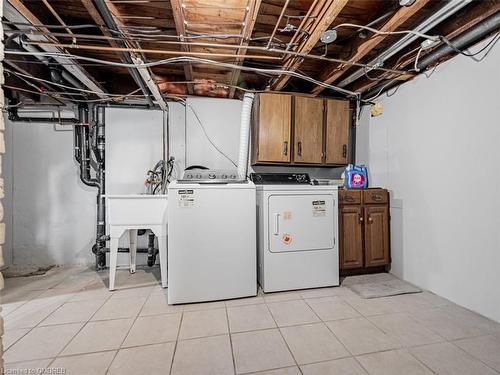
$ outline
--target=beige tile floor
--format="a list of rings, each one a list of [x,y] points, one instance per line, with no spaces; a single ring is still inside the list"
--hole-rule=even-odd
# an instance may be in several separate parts
[[[47,275],[27,278],[7,279],[2,299],[6,331],[4,338],[6,370],[27,373],[27,369],[55,369],[71,375],[114,374],[184,374],[189,375],[260,374],[275,375],[382,374],[453,374],[500,374],[500,325],[429,292],[368,300],[362,299],[344,287],[328,288],[269,294],[237,300],[175,306],[169,306],[166,301],[166,290],[160,289],[158,270],[145,268],[132,275],[125,270],[118,272],[116,285],[120,288],[112,293],[107,290],[107,272],[97,273],[81,266],[51,270]]]

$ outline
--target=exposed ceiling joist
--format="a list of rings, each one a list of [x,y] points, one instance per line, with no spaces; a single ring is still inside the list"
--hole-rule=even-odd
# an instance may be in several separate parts
[[[109,31],[106,27],[105,23],[96,7],[95,6],[92,0],[81,0],[83,5],[95,23],[100,27],[101,31],[105,36],[111,38],[115,36]],[[114,47],[119,47],[115,40],[109,38],[109,44]]]
[[[182,37],[186,36],[186,33],[182,8],[181,0],[171,0],[171,4],[173,15],[175,25],[177,34],[182,39]],[[185,76],[186,81],[191,82],[193,81],[193,70],[191,64],[188,63],[183,65]],[[189,52],[189,47],[186,43],[181,46],[181,51],[185,52]],[[193,85],[188,83],[187,88],[189,94],[193,94]]]
[[[261,3],[261,0],[254,0],[249,2],[252,4],[249,7],[246,18],[245,23],[243,34],[240,44],[240,48],[236,51],[236,55],[240,55],[242,53],[246,53],[245,47],[248,46],[255,24],[260,7]],[[239,76],[241,71],[238,69],[234,69],[231,74],[230,80],[229,81],[230,85],[229,96],[230,98],[234,97],[235,90],[235,86],[237,85]],[[235,62],[235,64],[239,65],[243,64],[244,58],[238,57]]]
[[[407,7],[406,6],[402,7],[378,30],[382,32],[392,32],[396,30],[425,6],[430,0],[417,0],[415,3]],[[347,60],[351,62],[358,62],[381,43],[389,34],[379,34],[365,41],[361,41],[354,47],[354,51]],[[330,66],[325,69],[319,80],[327,84],[330,84],[336,81],[345,71],[351,65],[343,64],[339,64],[336,66]],[[316,86],[310,93],[317,96],[324,88],[320,86]]]
[[[457,21],[457,28],[453,28],[445,37],[450,40],[470,29],[494,14],[500,11],[500,3],[495,0],[481,1],[473,8],[468,11],[466,16]],[[365,93],[371,90],[375,87],[380,84],[380,80],[372,81],[365,80],[365,81],[356,82],[351,89]],[[377,78],[381,79],[384,78],[397,80],[402,81],[407,81],[416,77],[416,74],[410,74],[397,77],[395,75],[387,73],[380,73]],[[404,69],[415,61],[416,52],[403,59],[398,63],[398,68]],[[427,54],[432,52],[437,46],[426,51],[419,57],[424,58]]]
[[[117,23],[117,21],[114,15],[119,13],[115,6],[112,3],[105,0],[93,0],[96,9],[100,15],[104,23],[107,28],[118,32],[123,25],[120,19]],[[151,100],[149,91],[145,81],[143,79],[143,73],[137,68],[129,68],[129,73],[143,93],[150,106],[154,105],[152,100]],[[123,63],[134,64],[133,57],[129,52],[122,51],[121,54]],[[130,43],[119,40],[115,43],[120,47],[128,47]]]
[[[320,39],[321,34],[329,28],[332,23],[348,2],[349,0],[331,0],[327,1],[314,1],[308,13],[311,17],[315,17],[310,27],[306,30],[309,35],[298,47],[297,52],[307,54],[312,50]],[[284,62],[282,69],[284,70],[295,71],[302,64],[303,58],[290,58]],[[287,75],[282,75],[271,83],[271,88],[274,90],[280,90],[284,88],[291,76]]]
[[[106,92],[100,84],[75,60],[69,60],[66,58],[62,58],[55,56],[54,60],[61,64],[64,68],[89,89],[95,92],[95,94],[102,98],[107,98]],[[25,24],[38,25],[42,24],[34,14],[30,12],[28,8],[19,0],[6,0],[4,3],[4,17],[12,22]],[[43,51],[51,53],[66,53],[58,47],[46,45],[47,46],[40,46]],[[48,38],[42,35],[33,35],[29,38],[43,42],[49,42]],[[39,29],[49,34],[49,30],[43,27],[24,26],[24,28],[35,30]],[[69,66],[68,61],[72,62]]]

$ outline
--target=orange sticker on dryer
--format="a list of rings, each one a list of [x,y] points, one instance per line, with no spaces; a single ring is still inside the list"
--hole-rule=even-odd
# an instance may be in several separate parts
[[[292,236],[289,234],[283,234],[282,238],[282,242],[286,245],[290,245],[292,242]]]

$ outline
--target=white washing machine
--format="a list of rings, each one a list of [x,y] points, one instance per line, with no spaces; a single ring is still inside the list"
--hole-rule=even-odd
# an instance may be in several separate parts
[[[270,292],[330,286],[339,286],[338,217],[338,196],[337,185],[310,185],[308,174],[256,174],[251,176],[256,185],[257,192],[258,238],[258,280],[264,292]]]
[[[252,296],[257,295],[256,264],[256,200],[255,185],[251,182],[223,182],[232,175],[222,172],[202,171],[195,174],[192,181],[173,181],[168,188],[169,203],[168,208],[168,303],[172,304],[209,301]],[[205,174],[210,177],[208,181],[203,178]]]

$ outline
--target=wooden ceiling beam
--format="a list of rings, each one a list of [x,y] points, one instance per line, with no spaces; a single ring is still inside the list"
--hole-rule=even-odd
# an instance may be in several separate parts
[[[102,33],[106,36],[111,38],[115,37],[106,27],[105,23],[96,7],[95,6],[92,0],[81,0],[83,5],[93,20],[100,28]],[[115,40],[111,39],[108,39],[109,44],[113,47],[119,47]]]
[[[326,1],[314,1],[308,13],[313,17],[314,17],[311,26],[307,28],[308,38],[302,41],[296,51],[300,53],[307,54],[313,49],[320,39],[321,34],[326,31],[344,8],[349,0],[330,0]],[[303,62],[303,58],[292,57],[285,60],[281,70],[296,71]],[[282,75],[271,82],[271,88],[274,90],[282,90],[290,79],[290,75]],[[303,20],[304,24],[307,20]]]
[[[447,40],[451,40],[484,20],[499,11],[500,11],[500,3],[495,0],[486,0],[479,3],[472,9],[467,9],[467,14],[465,18],[460,17],[456,20],[454,19],[450,22],[455,22],[457,27],[449,30],[449,26],[444,27],[449,31],[445,31]],[[380,80],[374,81],[364,80],[353,85],[352,90],[364,93],[368,92],[380,83]],[[409,74],[397,77],[393,74],[384,72],[376,75],[377,79],[395,79],[402,81],[401,84],[416,77],[418,74]],[[414,63],[416,55],[416,52],[399,62],[397,68],[403,69]],[[435,49],[433,48],[426,51],[419,57],[421,58]],[[440,63],[444,62],[455,55],[451,55],[439,62]]]
[[[171,4],[177,35],[182,37],[186,35],[186,33],[183,14],[181,0],[171,0]],[[190,82],[194,80],[193,75],[193,69],[191,64],[187,63],[183,64],[184,72],[186,80]],[[186,43],[181,46],[181,51],[185,52],[189,52],[189,47]],[[188,83],[187,88],[189,94],[193,95],[193,85]]]
[[[381,32],[391,32],[395,31],[408,20],[424,7],[430,0],[418,0],[409,7],[403,6],[391,17],[387,21],[380,29]],[[379,34],[365,41],[361,41],[353,48],[353,52],[347,60],[350,62],[358,62],[380,44],[388,35]],[[351,65],[345,64],[340,64],[328,67],[320,77],[319,81],[328,84],[335,82],[345,71]],[[316,86],[310,93],[317,96],[324,88],[320,86]]]
[[[239,55],[246,52],[248,50],[244,47],[247,47],[250,41],[255,24],[261,4],[261,0],[253,0],[247,12],[243,34],[243,38],[241,39],[240,46],[236,51],[236,55]],[[229,98],[233,98],[235,93],[236,85],[237,85],[241,70],[237,69],[233,69],[231,76],[229,80],[230,87],[229,92]],[[244,60],[242,57],[238,57],[235,62],[236,65],[242,65]]]
[[[75,60],[58,57],[54,57],[54,60],[61,64],[63,67],[85,86],[96,93],[101,98],[107,97],[105,89]],[[28,23],[32,25],[39,25],[44,24],[19,0],[6,0],[4,3],[4,17],[12,22],[24,23]],[[67,52],[57,47],[49,46],[42,46],[42,51],[53,53],[65,53]],[[43,42],[49,41],[49,39],[42,35],[31,35],[30,39]],[[50,31],[44,27],[24,26],[23,28],[43,31],[45,33],[50,34]],[[50,38],[53,40],[56,38]]]

